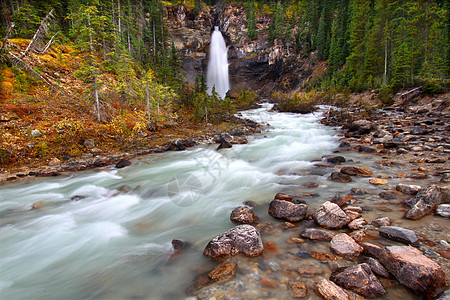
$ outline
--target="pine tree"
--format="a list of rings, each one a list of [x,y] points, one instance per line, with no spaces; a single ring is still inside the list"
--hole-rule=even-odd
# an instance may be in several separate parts
[[[256,19],[255,2],[251,1],[253,2],[247,2],[246,5],[247,28],[247,34],[250,40],[254,40],[257,38],[256,25]]]

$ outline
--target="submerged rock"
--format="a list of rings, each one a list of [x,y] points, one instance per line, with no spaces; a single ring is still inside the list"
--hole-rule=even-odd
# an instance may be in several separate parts
[[[371,177],[372,175],[372,171],[364,167],[352,166],[347,166],[342,168],[341,168],[340,172],[345,174],[348,175],[352,176]]]
[[[327,201],[320,206],[316,211],[314,215],[314,218],[319,225],[325,228],[339,229],[350,223],[350,219],[345,213],[337,204]]]
[[[305,216],[308,206],[305,204],[297,204],[287,201],[275,199],[270,203],[268,211],[269,215],[275,218],[282,219],[291,222],[297,222],[303,220]]]
[[[408,195],[414,195],[421,191],[422,189],[422,187],[418,185],[411,185],[401,184],[401,183],[396,186],[396,190]]]
[[[417,220],[431,213],[435,210],[438,205],[442,203],[443,195],[440,188],[436,185],[432,185],[421,191],[415,196],[407,201],[407,205],[412,208],[405,214],[405,218]]]
[[[288,283],[290,293],[293,298],[304,298],[307,296],[308,290],[305,283],[300,281],[293,281],[289,280]]]
[[[436,210],[436,214],[437,214],[443,217],[450,218],[450,204],[442,204],[438,206]]]
[[[244,224],[251,224],[258,220],[258,218],[256,214],[249,208],[245,206],[239,206],[233,210],[230,216],[231,221]]]
[[[330,241],[336,234],[335,232],[328,230],[312,228],[308,228],[301,232],[300,235],[301,237],[306,238],[313,240],[325,240]]]
[[[348,175],[344,174],[340,172],[332,172],[329,178],[332,181],[344,183],[351,182],[352,180],[352,178]]]
[[[408,246],[391,246],[385,248],[380,255],[379,260],[389,272],[402,284],[408,287],[417,293],[423,296],[427,299],[432,299],[444,290],[446,284],[444,271],[439,265],[424,255],[418,249]]]
[[[115,167],[118,168],[123,168],[127,166],[130,166],[132,164],[131,161],[130,161],[126,159],[122,159],[118,162],[117,163]]]
[[[344,233],[341,233],[336,235],[331,239],[330,246],[333,251],[339,255],[351,259],[353,259],[359,256],[363,251],[363,247],[362,247],[354,241],[351,237]]]
[[[320,278],[320,280],[319,281],[315,287],[316,293],[320,295],[322,297],[327,300],[348,300],[349,298],[348,294],[341,288],[333,282],[324,278]]]
[[[382,296],[386,294],[385,290],[381,283],[372,272],[370,267],[367,263],[363,263],[355,266],[349,267],[338,273],[331,276],[330,280],[343,287],[349,289],[362,296],[368,298],[374,298]]]
[[[386,238],[403,243],[408,244],[414,245],[418,245],[418,238],[415,233],[414,231],[400,227],[394,226],[380,226],[379,231],[380,235]]]
[[[343,162],[347,161],[346,160],[343,156],[333,155],[325,155],[327,156],[322,156],[322,159],[327,162],[337,164]]]
[[[242,254],[251,257],[257,256],[263,253],[264,247],[262,241],[260,232],[254,227],[250,225],[239,225],[216,237],[208,243],[203,252],[204,255],[212,259],[217,259],[238,254]]]

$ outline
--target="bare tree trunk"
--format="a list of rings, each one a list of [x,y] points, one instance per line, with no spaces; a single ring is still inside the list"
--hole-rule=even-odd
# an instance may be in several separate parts
[[[27,55],[30,50],[32,50],[32,47],[43,31],[46,36],[47,28],[48,24],[47,24],[49,19],[52,15],[53,12],[53,8],[46,16],[42,21],[38,29],[35,33],[32,39],[28,45],[26,49],[19,57],[21,59]]]
[[[120,34],[122,30],[121,29],[121,11],[120,0],[118,0],[118,26],[119,34]]]
[[[155,27],[155,23],[156,22],[152,21],[153,33],[153,40],[154,60],[156,60],[156,38]]]
[[[93,59],[94,51],[93,44],[92,31],[89,12],[87,20],[88,18],[89,33],[90,49],[90,53],[92,60],[92,73],[94,84],[95,106],[96,104],[98,122],[101,123],[100,109],[98,91],[97,82],[97,78],[95,60]]]
[[[14,28],[14,22],[11,22],[10,27],[8,30],[8,31],[5,36],[2,42],[2,44],[0,48],[0,54],[3,49],[11,33],[13,28]]]

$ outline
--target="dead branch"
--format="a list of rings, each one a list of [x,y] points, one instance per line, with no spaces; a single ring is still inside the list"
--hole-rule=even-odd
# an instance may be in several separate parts
[[[42,21],[38,29],[35,33],[32,39],[28,45],[26,49],[18,58],[22,59],[27,55],[29,51],[36,49],[39,45],[36,44],[38,43],[42,43],[42,41],[48,34],[48,27],[50,23],[50,20],[53,16],[53,8],[46,16]]]

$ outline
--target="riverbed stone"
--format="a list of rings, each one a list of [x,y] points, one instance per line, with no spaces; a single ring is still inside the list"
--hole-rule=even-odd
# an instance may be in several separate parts
[[[372,184],[375,185],[384,185],[389,183],[390,182],[386,179],[382,178],[372,178],[368,181]]]
[[[245,206],[240,206],[238,207],[237,207],[232,211],[230,216],[230,220],[237,223],[247,224],[251,224],[258,220],[258,218],[256,214],[249,208]]]
[[[354,176],[367,177],[371,177],[372,175],[372,171],[364,167],[354,166],[346,166],[341,168],[340,172],[343,173],[347,175]]]
[[[390,226],[392,222],[390,218],[388,217],[381,217],[383,218],[378,218],[372,221],[372,225],[376,226],[377,227],[386,226]]]
[[[337,234],[334,232],[329,230],[313,228],[308,228],[301,232],[300,235],[301,237],[306,238],[313,240],[325,240],[329,241]]]
[[[332,172],[329,178],[332,181],[344,183],[351,182],[352,180],[351,176],[344,174],[340,172]]]
[[[369,242],[363,242],[360,244],[364,249],[364,253],[371,256],[376,257],[378,257],[381,253],[383,249],[384,248],[380,246]]]
[[[321,226],[325,228],[332,229],[337,229],[341,228],[350,223],[350,219],[340,207],[336,204],[329,201],[326,201],[315,211],[314,216],[315,221]]]
[[[346,214],[350,219],[352,221],[361,217],[362,208],[361,207],[353,206],[348,206],[343,209]]]
[[[289,201],[275,199],[270,202],[268,211],[269,215],[273,217],[278,219],[282,219],[291,222],[297,222],[303,220],[305,216],[308,206],[302,203],[298,204],[293,203]]]
[[[326,300],[348,300],[349,298],[348,294],[340,287],[333,282],[322,277],[316,285],[315,288],[316,293],[322,297]]]
[[[379,260],[371,257],[368,257],[363,261],[369,265],[373,273],[374,273],[382,277],[388,278],[390,277],[389,273],[385,267],[383,266]]]
[[[405,244],[418,245],[418,238],[413,230],[411,230],[404,228],[396,226],[381,226],[379,229],[379,234],[384,237],[392,240],[400,242]]]
[[[369,298],[376,298],[385,295],[386,291],[380,281],[375,276],[367,263],[364,263],[349,267],[340,272],[333,274],[329,279],[334,282],[338,285],[348,289],[364,297]]]
[[[399,191],[404,194],[410,195],[414,195],[421,191],[422,189],[422,187],[418,185],[408,185],[400,183],[396,186],[396,190]]]
[[[305,283],[301,281],[295,281],[289,280],[288,283],[290,293],[293,298],[306,298],[308,291],[307,287]]]
[[[352,230],[357,230],[363,228],[366,224],[367,226],[367,221],[363,218],[359,218],[352,220],[348,225],[348,227]]]
[[[237,267],[237,263],[232,261],[225,261],[215,267],[208,273],[208,277],[219,284],[223,283],[230,280],[235,274],[236,272]]]
[[[440,188],[436,185],[432,185],[421,191],[415,196],[407,201],[406,204],[412,208],[405,214],[405,218],[410,219],[417,220],[431,213],[435,210],[438,205],[442,203],[443,195]]]
[[[124,159],[122,159],[118,161],[115,167],[118,168],[123,168],[127,166],[130,166],[132,164],[130,160]]]
[[[326,156],[322,156],[322,159],[327,162],[335,164],[341,163],[346,161],[346,160],[343,156],[335,155],[324,155]]]
[[[246,256],[253,257],[262,254],[264,247],[262,241],[260,232],[254,227],[250,225],[239,225],[216,237],[208,243],[203,252],[204,255],[212,259],[218,259],[238,254],[242,254]]]
[[[432,299],[445,289],[445,274],[441,266],[427,257],[419,250],[410,246],[389,246],[383,250],[379,257],[380,261],[389,272],[402,284],[408,287],[420,295],[424,296],[427,299]]]
[[[363,134],[367,134],[371,132],[372,131],[377,129],[377,125],[372,121],[362,119],[364,120],[358,120],[354,121],[349,125],[348,132],[355,132],[362,135]]]
[[[362,247],[354,241],[351,237],[344,233],[340,233],[340,234],[335,235],[332,239],[330,243],[330,248],[337,254],[346,258],[350,259],[354,259],[360,255],[363,251],[363,247]]]
[[[438,205],[436,210],[436,214],[443,217],[450,218],[450,204],[440,204],[442,205]]]
[[[351,231],[353,232],[349,233],[349,236],[358,243],[362,242],[366,236],[367,235],[365,230],[361,229],[362,230]]]
[[[293,197],[290,195],[282,193],[277,193],[274,198],[274,199],[288,201],[292,201]]]
[[[427,130],[422,128],[418,126],[414,126],[410,131],[410,134],[415,135],[424,135],[428,134],[428,131]]]

